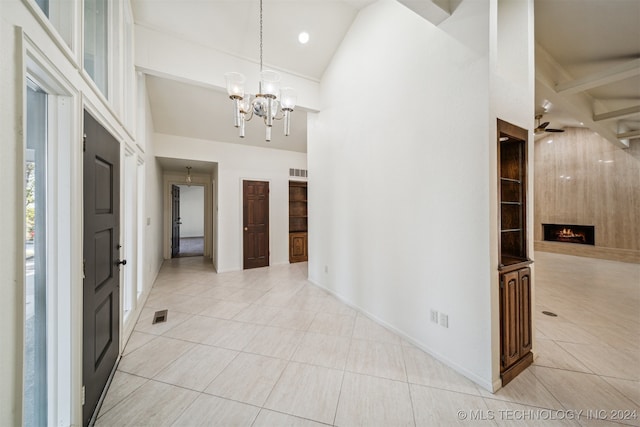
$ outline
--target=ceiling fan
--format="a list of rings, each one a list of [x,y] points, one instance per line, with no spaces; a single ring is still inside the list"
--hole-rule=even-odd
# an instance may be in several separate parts
[[[537,126],[534,130],[534,134],[539,134],[545,132],[554,133],[558,133],[565,132],[565,130],[564,129],[560,129],[548,128],[547,127],[550,123],[548,122],[540,123],[540,121],[543,116],[542,114],[538,114],[534,117],[537,121]]]

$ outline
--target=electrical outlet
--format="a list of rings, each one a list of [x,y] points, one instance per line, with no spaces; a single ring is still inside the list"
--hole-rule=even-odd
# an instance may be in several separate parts
[[[448,315],[446,314],[440,313],[439,316],[439,321],[440,325],[446,328],[448,328]]]
[[[438,312],[435,310],[431,309],[430,314],[430,318],[431,322],[436,323],[437,325],[438,321]]]

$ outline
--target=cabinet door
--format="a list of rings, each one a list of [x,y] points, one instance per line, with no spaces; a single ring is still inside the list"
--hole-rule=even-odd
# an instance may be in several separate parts
[[[502,275],[501,281],[501,327],[502,343],[501,347],[502,351],[502,364],[503,368],[509,367],[519,359],[521,346],[519,337],[520,323],[519,321],[521,305],[519,295],[519,276],[518,271],[513,271]]]
[[[520,354],[524,355],[532,349],[532,337],[531,306],[531,271],[529,267],[518,270],[519,286],[519,328]]]
[[[290,233],[290,261],[291,263],[307,261],[308,257],[307,252],[307,233]]]

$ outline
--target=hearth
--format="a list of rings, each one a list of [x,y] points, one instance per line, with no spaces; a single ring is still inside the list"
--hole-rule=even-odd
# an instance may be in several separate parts
[[[595,245],[595,227],[588,225],[553,224],[543,224],[543,233],[545,241],[551,241],[591,245]]]

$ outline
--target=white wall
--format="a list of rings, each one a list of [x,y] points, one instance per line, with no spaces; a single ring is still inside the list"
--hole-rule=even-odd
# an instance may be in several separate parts
[[[142,106],[140,110],[142,114],[137,126],[144,128],[144,137],[139,139],[145,142],[145,215],[145,234],[145,248],[144,252],[145,264],[144,278],[145,292],[150,290],[163,262],[163,172],[155,157],[153,140],[154,130],[150,106],[143,78],[139,90],[139,102]]]
[[[195,237],[204,237],[204,187],[200,186],[194,186],[180,185],[180,216],[181,220],[180,233],[180,238]]]
[[[490,115],[492,119],[496,117],[529,130],[528,159],[528,196],[527,217],[528,251],[529,257],[533,258],[533,221],[534,145],[533,124],[534,120],[535,78],[533,0],[495,0],[491,2],[490,49],[491,76],[490,81]],[[498,238],[498,220],[490,222],[492,276],[491,277],[493,328],[493,373],[494,389],[500,382],[499,375],[500,365],[499,308],[499,275],[496,268],[499,263],[497,254]],[[490,147],[490,173],[492,182],[497,182],[497,145],[493,143]],[[532,301],[535,301],[535,264],[532,264]],[[490,186],[491,201],[497,200],[498,184]],[[490,203],[491,218],[497,218],[497,203]],[[495,120],[491,120],[490,124],[492,136],[497,134],[497,125]],[[535,335],[532,340],[534,353],[536,344]],[[535,324],[535,309],[532,315]]]
[[[218,230],[217,254],[217,272],[240,270],[243,268],[242,249],[242,179],[270,181],[270,265],[288,263],[288,196],[289,168],[299,168],[306,169],[306,154],[302,153],[258,147],[245,146],[240,143],[229,143],[194,139],[155,133],[154,138],[155,156],[215,162],[218,164],[217,175]]]
[[[482,385],[491,384],[490,360],[489,223],[489,80],[488,43],[489,10],[484,2],[466,1],[438,28],[393,1],[381,1],[361,11],[322,80],[323,108],[309,124],[309,209],[310,279],[391,326]],[[449,329],[429,322],[430,308],[449,315]]]
[[[490,232],[497,222],[495,186],[495,118],[491,96],[490,25],[495,22],[496,2],[462,0],[451,17],[436,27],[394,1],[381,0],[360,12],[321,81],[322,112],[310,116],[308,145],[309,193],[309,278],[392,328],[487,389],[493,390],[496,378],[494,346],[496,331],[494,277],[497,273],[495,237]],[[449,315],[448,329],[429,321],[430,308]]]

